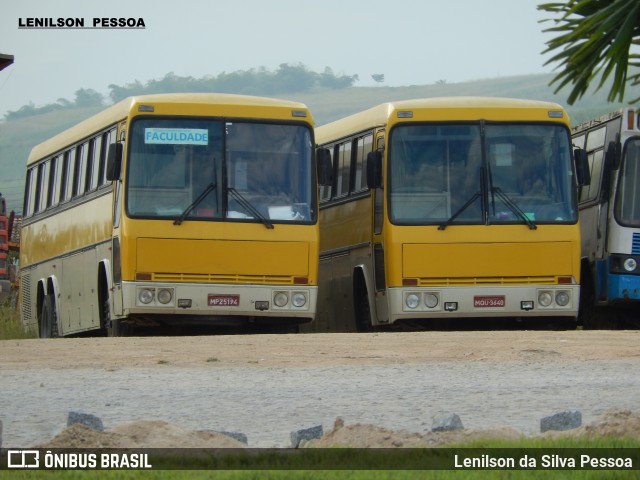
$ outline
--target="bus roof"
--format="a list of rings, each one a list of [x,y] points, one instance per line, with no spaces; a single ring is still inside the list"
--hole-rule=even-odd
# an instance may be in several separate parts
[[[135,96],[126,98],[83,121],[33,147],[27,161],[28,165],[43,158],[62,150],[68,146],[92,135],[124,119],[131,113],[137,113],[137,105],[154,106],[154,114],[176,114],[177,108],[183,108],[189,105],[189,114],[196,115],[227,115],[234,117],[248,118],[256,117],[256,108],[262,113],[256,118],[263,118],[292,119],[291,110],[303,111],[308,122],[313,123],[311,115],[306,105],[302,103],[272,98],[232,94],[212,93],[174,93],[172,94],[158,94]],[[228,110],[229,105],[237,106],[238,110],[229,115]]]
[[[392,120],[394,112],[408,111],[417,112],[413,120],[441,120],[445,121],[466,120],[472,121],[481,119],[492,120],[514,119],[516,115],[520,117],[527,112],[525,118],[540,120],[549,120],[548,111],[563,111],[562,121],[569,125],[567,115],[562,106],[557,103],[533,100],[493,97],[462,97],[440,97],[405,100],[384,103],[369,109],[321,126],[316,128],[316,138],[319,143],[339,138],[341,134],[348,135],[374,127],[384,126]],[[489,109],[495,111],[491,115],[487,115]],[[410,117],[406,121],[412,121]]]

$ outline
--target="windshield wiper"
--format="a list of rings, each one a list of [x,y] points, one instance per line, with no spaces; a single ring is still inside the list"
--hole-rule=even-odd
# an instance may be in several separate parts
[[[181,225],[190,212],[212,191],[217,187],[217,183],[210,183],[196,199],[191,203],[173,223],[175,225]]]
[[[456,218],[460,215],[470,206],[481,196],[481,192],[478,191],[457,211],[444,223],[439,225],[438,230],[443,230],[454,222]]]
[[[273,229],[274,225],[265,217],[247,200],[233,187],[228,187],[227,190],[231,195],[240,205],[250,213],[260,220],[268,229]]]
[[[491,187],[492,195],[494,192],[514,214],[519,217],[528,225],[529,229],[536,230],[537,226],[517,204],[506,194],[498,187]]]

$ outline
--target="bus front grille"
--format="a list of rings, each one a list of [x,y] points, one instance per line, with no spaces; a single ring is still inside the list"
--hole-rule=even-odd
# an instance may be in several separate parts
[[[632,239],[632,254],[635,255],[640,255],[640,233],[634,233]]]
[[[210,283],[233,284],[279,284],[283,285],[294,284],[294,276],[288,276],[249,275],[242,275],[232,274],[228,275],[216,274],[199,274],[163,273],[154,273],[151,280],[161,282],[194,283]]]
[[[527,276],[525,277],[470,277],[448,278],[418,278],[418,285],[426,287],[447,286],[456,286],[501,285],[505,286],[514,285],[554,285],[558,284],[557,277],[553,276]]]

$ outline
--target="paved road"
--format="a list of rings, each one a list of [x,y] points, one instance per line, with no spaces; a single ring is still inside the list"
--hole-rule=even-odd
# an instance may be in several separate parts
[[[479,359],[470,351],[468,360],[426,359],[404,363],[396,356],[376,360],[373,364],[340,362],[336,364],[306,362],[301,365],[261,365],[259,356],[254,363],[228,364],[213,357],[207,362],[180,364],[158,361],[129,366],[107,362],[99,366],[74,365],[72,355],[64,366],[41,357],[42,366],[24,365],[0,354],[0,419],[4,424],[3,447],[27,447],[50,439],[65,427],[68,411],[76,409],[99,415],[107,428],[132,420],[147,419],[166,420],[186,428],[237,431],[247,434],[251,447],[288,447],[290,431],[320,424],[329,431],[336,417],[342,416],[346,424],[365,423],[422,433],[430,429],[433,416],[444,411],[457,413],[466,428],[511,426],[527,434],[538,433],[540,417],[569,409],[582,410],[584,424],[609,408],[640,410],[640,356],[627,355],[622,358],[577,359],[558,351],[538,348],[534,341],[514,360]],[[254,336],[241,339],[236,336],[231,340],[261,354],[255,343],[274,342],[274,336]],[[44,340],[23,342],[30,355],[38,355],[37,347],[55,342],[71,342],[75,340]],[[167,339],[178,346],[184,338]],[[91,339],[92,342],[107,342],[111,339]],[[287,341],[283,340],[278,349],[286,349]],[[140,346],[139,357],[147,355]],[[359,355],[354,343],[354,355]]]

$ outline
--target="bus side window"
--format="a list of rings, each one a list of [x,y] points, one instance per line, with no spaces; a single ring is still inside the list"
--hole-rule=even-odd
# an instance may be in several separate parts
[[[49,166],[48,184],[46,208],[49,208],[53,206],[55,201],[56,187],[56,179],[59,161],[59,156],[54,156],[49,160],[50,168]]]
[[[602,172],[604,157],[604,147],[606,135],[606,126],[604,126],[588,133],[586,139],[586,148],[591,179],[590,184],[585,186],[580,189],[580,194],[579,203],[586,203],[596,201],[599,195],[600,191]]]
[[[352,144],[350,140],[338,145],[337,150],[337,174],[336,197],[340,197],[348,195],[350,190],[351,158],[352,150]]]
[[[73,196],[76,197],[81,196],[84,192],[86,168],[87,166],[86,162],[88,150],[88,146],[86,142],[78,146],[76,150],[74,174],[73,179]]]
[[[354,190],[355,192],[367,190],[366,165],[367,154],[373,151],[373,135],[370,134],[357,139],[356,148],[356,162],[355,179]]]
[[[64,152],[62,169],[61,174],[60,199],[60,203],[68,201],[71,197],[71,187],[73,183],[71,180],[73,173],[73,157],[74,149]]]
[[[324,185],[320,187],[320,202],[323,203],[329,201],[331,197],[333,186],[331,185]],[[334,165],[334,157],[335,159],[334,151],[334,147],[332,146],[325,149],[329,152],[331,168],[331,172],[335,172]]]
[[[102,136],[98,136],[90,140],[90,152],[88,160],[89,166],[87,170],[87,191],[93,191],[98,187],[100,171],[100,160],[102,148]]]
[[[46,207],[47,191],[49,183],[48,182],[49,162],[43,162],[38,167],[37,197],[36,207],[36,213],[44,211]]]
[[[29,169],[27,174],[26,191],[25,195],[24,210],[26,217],[30,217],[34,214],[36,199],[36,188],[37,168],[33,167]]]
[[[106,132],[102,135],[102,139],[100,151],[98,181],[99,186],[109,183],[106,176],[107,150],[110,144],[114,143],[115,139],[115,128]]]

